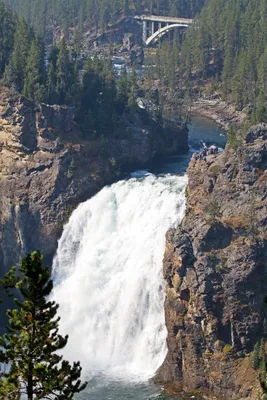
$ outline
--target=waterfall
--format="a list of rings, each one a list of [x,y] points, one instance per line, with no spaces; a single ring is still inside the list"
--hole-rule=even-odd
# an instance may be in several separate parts
[[[134,178],[116,183],[106,187],[91,199],[80,205],[73,213],[63,232],[53,264],[54,287],[53,299],[59,303],[60,327],[60,334],[69,334],[69,341],[64,352],[64,357],[70,360],[80,360],[84,371],[91,374],[103,373],[110,376],[133,380],[137,379],[146,380],[153,375],[166,356],[166,330],[164,316],[164,286],[162,274],[162,259],[164,254],[166,230],[180,223],[185,207],[185,189],[188,177],[171,175],[159,176],[150,175],[140,178]]]

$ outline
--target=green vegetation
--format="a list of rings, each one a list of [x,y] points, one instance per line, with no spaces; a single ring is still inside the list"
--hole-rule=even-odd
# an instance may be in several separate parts
[[[259,371],[259,377],[263,391],[263,393],[267,394],[267,374],[266,376],[267,371],[266,366],[267,368],[266,347],[266,342],[264,338],[260,340],[255,344],[253,352],[251,353],[250,360],[251,367],[258,371]]]
[[[238,131],[236,127],[232,125],[229,130],[228,132],[227,139],[228,144],[230,148],[231,148],[236,152],[240,144],[240,139]]]
[[[74,159],[72,159],[67,172],[67,176],[68,178],[72,178],[74,174],[75,170],[75,163]]]
[[[137,96],[136,73],[134,67],[131,76],[127,76],[126,69],[117,85],[115,73],[113,72],[110,54],[105,54],[101,59],[98,57],[90,58],[81,63],[80,50],[77,43],[70,47],[64,38],[50,50],[46,65],[44,43],[41,37],[36,35],[26,23],[24,19],[20,20],[11,14],[4,5],[0,2],[0,19],[4,24],[0,27],[6,40],[0,40],[0,78],[2,74],[2,82],[13,90],[21,93],[26,97],[38,103],[44,102],[51,104],[69,105],[75,107],[75,120],[80,126],[84,136],[94,138],[111,135],[115,132],[120,117],[125,111],[130,112],[136,111],[137,107],[136,102]]]
[[[149,12],[150,13],[186,17],[191,17],[201,10],[205,0],[68,0],[68,2],[61,0],[39,0],[38,2],[34,0],[4,0],[5,4],[9,6],[21,16],[25,18],[26,22],[33,26],[39,33],[44,34],[58,25],[59,25],[67,35],[69,27],[78,26],[81,31],[86,28],[94,27],[98,29],[104,30],[109,23],[115,22],[123,16],[135,13]]]
[[[250,358],[251,364],[252,367],[257,370],[258,369],[259,369],[261,361],[260,352],[260,350],[261,346],[259,340],[255,345],[252,353]]]
[[[57,315],[58,305],[53,301],[47,299],[53,288],[50,270],[42,265],[42,255],[38,251],[30,254],[22,260],[19,268],[13,267],[2,281],[2,286],[10,291],[17,290],[19,299],[14,299],[15,309],[6,311],[9,318],[8,331],[0,340],[0,360],[2,364],[0,376],[0,399],[19,399],[25,394],[28,400],[48,398],[56,398],[60,395],[63,399],[73,399],[75,393],[80,392],[86,387],[86,383],[82,384],[80,379],[81,371],[80,362],[75,362],[72,366],[57,353],[67,345],[68,336],[63,337],[58,333],[60,319]]]
[[[192,95],[200,94],[207,95],[219,94],[223,100],[233,104],[237,110],[246,110],[250,124],[267,121],[266,97],[267,93],[267,30],[266,26],[267,8],[267,0],[209,0],[205,4],[200,13],[195,16],[193,25],[187,31],[185,35],[177,30],[172,40],[164,40],[156,53],[156,67],[149,73],[155,78],[159,79],[170,91],[176,103],[183,101],[188,95],[187,91],[190,87]]]
[[[94,28],[104,31],[110,23],[117,22],[121,17],[138,13],[150,13],[186,17],[194,17],[194,24],[187,32],[183,41],[183,34],[177,30],[171,43],[165,40],[156,55],[156,68],[151,72],[152,76],[158,78],[173,91],[174,104],[178,105],[189,95],[184,88],[190,85],[195,89],[200,84],[206,94],[219,93],[224,99],[234,104],[238,110],[246,109],[250,123],[267,122],[266,96],[267,92],[267,31],[266,26],[267,0],[211,0],[207,2],[199,0],[71,0],[67,2],[47,0],[4,0],[5,4],[18,13],[19,17],[24,17],[25,21],[18,23],[18,18],[10,15],[10,11],[0,5],[0,34],[4,34],[6,39],[0,46],[0,69],[2,73],[8,63],[7,78],[28,97],[33,97],[37,100],[44,98],[63,103],[77,96],[77,88],[79,81],[77,61],[82,48],[82,32]],[[51,54],[49,68],[46,79],[42,66],[42,45],[38,35],[46,36],[59,27],[64,34],[67,42],[72,31],[74,31],[71,50],[62,42],[56,58],[56,50]],[[127,103],[134,108],[135,93],[131,90]],[[27,32],[26,23],[34,27],[36,37],[32,41],[32,33]],[[91,114],[87,113],[88,122],[94,125]],[[122,82],[120,94],[126,93]],[[48,87],[48,92],[44,93],[44,87]],[[25,39],[31,37],[30,43]],[[14,47],[15,51],[11,57]]]
[[[215,200],[214,200],[207,206],[205,210],[206,214],[206,222],[211,226],[215,224],[218,219],[222,217],[222,213],[218,202]]]
[[[221,166],[219,165],[213,165],[209,168],[208,172],[209,176],[211,176],[215,178],[217,178],[219,175],[221,171]]]
[[[230,344],[226,344],[223,349],[223,353],[225,354],[229,354],[233,352],[233,348]]]
[[[266,68],[267,58],[267,30],[266,26],[267,0],[210,0],[196,19],[192,28],[188,32],[183,46],[180,66],[186,79],[197,78],[201,80],[209,78],[213,80],[215,86],[220,87],[220,91],[224,99],[231,101],[240,110],[248,105],[248,114],[252,122],[255,123],[267,120],[265,104],[267,85],[267,72]]]

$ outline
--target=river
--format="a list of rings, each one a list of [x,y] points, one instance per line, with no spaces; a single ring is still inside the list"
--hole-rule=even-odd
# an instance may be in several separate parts
[[[187,182],[186,169],[193,152],[201,147],[201,140],[224,148],[225,140],[221,130],[212,121],[194,115],[189,130],[189,138],[190,150],[188,154],[169,158],[157,163],[148,171],[136,171],[126,179],[104,188],[95,196],[77,207],[64,229],[53,264],[53,272],[55,284],[53,297],[60,305],[59,313],[62,318],[60,326],[61,333],[70,335],[68,346],[64,350],[64,357],[72,361],[81,360],[84,377],[89,380],[88,388],[76,398],[83,400],[137,400],[170,399],[162,392],[162,388],[151,383],[150,379],[164,360],[167,353],[166,340],[167,334],[164,317],[164,286],[162,274],[162,262],[165,246],[165,234],[168,229],[179,224],[185,212],[185,190]],[[185,394],[175,398],[180,399],[191,398]]]

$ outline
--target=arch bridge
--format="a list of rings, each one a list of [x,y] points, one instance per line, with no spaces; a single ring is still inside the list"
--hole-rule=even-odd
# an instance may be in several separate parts
[[[194,19],[179,18],[169,17],[150,15],[142,15],[140,16],[135,16],[135,19],[142,21],[142,38],[144,46],[148,46],[152,43],[171,30],[177,28],[183,27],[188,28],[192,23]]]

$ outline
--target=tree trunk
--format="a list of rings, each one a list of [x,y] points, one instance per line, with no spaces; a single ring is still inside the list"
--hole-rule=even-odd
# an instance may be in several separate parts
[[[33,400],[33,378],[32,373],[33,367],[32,362],[29,366],[29,369],[27,383],[27,390],[28,400]]]

